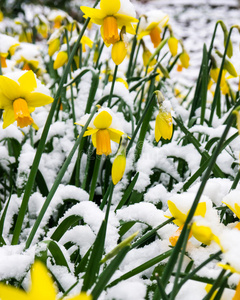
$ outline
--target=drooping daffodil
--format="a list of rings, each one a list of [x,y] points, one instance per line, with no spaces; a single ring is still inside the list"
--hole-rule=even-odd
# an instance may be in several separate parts
[[[191,231],[194,237],[200,241],[200,242],[209,244],[214,237],[215,236],[212,232],[211,228],[208,223],[204,222],[202,218],[207,219],[205,220],[213,219],[216,224],[218,222],[218,218],[215,211],[212,207],[212,203],[210,199],[206,196],[202,196],[199,202],[195,211],[193,222],[195,219],[194,225]],[[169,201],[168,199],[168,206],[169,210],[165,213],[165,217],[169,218],[173,217],[176,218],[172,221],[179,227],[178,234],[173,236],[169,239],[173,246],[175,244],[181,232],[181,230],[187,218],[189,212],[192,206],[196,194],[190,193],[184,193],[182,194],[176,194],[174,197],[173,195]],[[203,230],[203,232],[200,231]]]
[[[96,113],[84,134],[84,136],[91,136],[93,145],[96,149],[97,156],[103,154],[108,155],[112,153],[111,146],[111,140],[119,144],[120,139],[124,132],[119,129],[117,122],[116,117],[111,110],[107,108],[102,108],[104,109],[100,109],[98,113]],[[89,116],[90,115],[84,115],[80,121],[75,124],[79,125],[84,126]],[[114,127],[117,125],[118,129]]]
[[[128,137],[125,133],[122,137],[121,143],[117,153],[115,157],[112,165],[112,169],[111,171],[113,184],[116,185],[122,178],[125,170],[126,164],[126,150],[128,141]]]
[[[80,7],[84,14],[85,18],[89,17],[93,23],[98,24],[96,25],[101,25],[101,33],[104,43],[108,46],[117,42],[120,40],[118,29],[120,29],[124,26],[126,26],[126,32],[131,34],[135,34],[135,30],[133,27],[132,23],[137,23],[136,15],[135,10],[133,6],[129,0],[113,0],[115,1],[109,0],[101,0],[97,8],[92,8],[84,6]]]
[[[158,142],[162,136],[165,139],[171,139],[173,130],[173,126],[171,112],[171,106],[169,101],[165,100],[161,92],[157,91],[156,93],[157,95],[159,106],[159,110],[158,114],[156,118],[155,127],[155,140]]]
[[[44,264],[37,260],[33,265],[31,269],[31,282],[29,290],[26,292],[21,289],[8,285],[0,283],[0,299],[3,300],[41,300],[55,300],[59,299],[57,296],[57,291],[51,276],[49,274]],[[91,300],[92,297],[83,292],[78,295],[68,298],[65,297],[60,299],[77,300]]]
[[[0,75],[0,109],[4,109],[3,116],[3,128],[5,128],[16,121],[18,127],[22,128],[32,124],[35,125],[30,113],[35,110],[35,107],[39,107],[53,102],[53,99],[50,95],[50,91],[37,79],[32,71],[19,71],[17,72],[12,72],[5,75]]]
[[[58,52],[54,61],[53,68],[56,69],[60,68],[61,67],[68,61],[67,44],[63,44],[61,47],[59,52]],[[82,52],[86,52],[86,45],[90,48],[92,48],[93,44],[93,41],[89,38],[87,36],[83,36],[80,43],[81,43],[82,47]],[[69,45],[71,46],[75,45],[74,44],[77,40],[78,36],[73,36],[69,42]],[[79,66],[79,57],[75,55],[74,59],[77,66],[78,68]]]
[[[139,26],[138,37],[139,40],[143,38],[144,36],[149,35],[150,35],[151,40],[155,48],[160,44],[161,40],[161,33],[163,29],[167,24],[169,20],[169,16],[165,13],[160,10],[154,10],[147,12],[143,15],[141,17]]]
[[[6,60],[6,59],[10,52],[10,55],[13,55],[15,51],[15,48],[21,44],[14,38],[10,36],[3,34],[0,33],[0,51],[1,67],[3,68],[7,67]]]

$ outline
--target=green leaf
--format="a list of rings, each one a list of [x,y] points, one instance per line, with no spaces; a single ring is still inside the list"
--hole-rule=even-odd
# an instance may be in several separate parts
[[[51,240],[52,239],[56,241],[59,241],[61,238],[69,228],[82,219],[82,217],[77,215],[71,215],[62,221],[55,230],[51,236]]]
[[[48,249],[50,251],[54,259],[56,264],[60,266],[64,266],[67,267],[67,268],[70,273],[70,269],[63,253],[57,242],[56,242],[52,240],[48,240],[41,242],[38,244],[40,247],[41,250],[41,244],[46,244],[46,246],[44,250],[37,253],[36,257],[45,263],[48,256],[47,253]]]
[[[122,208],[123,205],[125,205],[129,197],[133,191],[133,189],[136,183],[139,176],[139,173],[136,173],[136,174],[132,180],[131,181],[129,185],[124,193],[124,194],[116,209],[115,210],[115,211],[121,208]]]
[[[127,246],[123,248],[118,254],[111,262],[103,272],[101,273],[95,286],[93,289],[91,295],[92,293],[93,300],[95,300],[99,297],[101,293],[104,289],[111,278],[112,276],[115,272],[130,249],[130,246]]]

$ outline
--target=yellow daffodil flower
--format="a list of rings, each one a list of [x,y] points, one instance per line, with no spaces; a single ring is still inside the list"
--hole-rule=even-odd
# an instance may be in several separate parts
[[[61,39],[58,38],[54,39],[48,42],[49,46],[48,48],[48,52],[49,56],[51,56],[57,51],[60,49],[60,44],[61,46],[60,40]]]
[[[6,59],[9,54],[13,55],[15,51],[15,48],[20,45],[19,42],[12,37],[0,33],[0,51],[1,67],[3,68],[7,68]]]
[[[212,218],[212,202],[207,198],[203,197],[198,204],[194,214],[194,222],[190,234],[192,234],[196,239],[205,244],[209,244],[213,240],[219,244],[219,240],[213,233],[206,218],[206,214],[207,216],[210,212]],[[175,219],[173,221],[179,228],[176,233],[171,236],[169,240],[172,245],[175,245],[177,241],[190,210],[194,199],[194,195],[185,193],[185,194],[173,196],[171,200],[168,200],[168,206],[169,210],[166,212],[165,217],[169,218],[174,217]]]
[[[126,164],[126,149],[128,141],[128,137],[125,133],[123,137],[122,136],[121,144],[114,160],[112,166],[112,172],[111,170],[113,184],[116,185],[122,178],[125,170]]]
[[[53,281],[46,268],[40,261],[36,261],[33,265],[31,271],[31,284],[30,288],[28,292],[23,291],[23,290],[6,284],[0,283],[0,299],[3,300],[14,300],[12,299],[21,300],[57,300],[57,291]],[[91,300],[92,297],[83,292],[78,295],[68,298],[64,298],[62,299],[75,300]]]
[[[87,128],[88,130],[84,133],[84,137],[86,136],[90,136],[91,134],[92,142],[93,144],[96,149],[96,151],[97,155],[101,155],[103,154],[108,155],[112,152],[111,147],[111,140],[119,144],[121,136],[125,133],[117,129],[111,127],[113,119],[111,111],[106,109],[102,109],[94,116],[93,121],[89,124],[91,125]],[[85,119],[89,115],[85,115],[80,121],[75,124],[77,124],[83,126],[85,125]]]
[[[39,107],[51,103],[54,99],[49,95],[50,91],[38,81],[32,71],[23,72],[19,72],[9,73],[4,76],[0,76],[0,109],[4,109],[3,118],[3,128],[5,128],[16,121],[18,127],[22,128],[32,124],[34,125],[34,121],[30,115],[30,113],[34,111],[35,107]]]
[[[1,10],[0,13],[0,22],[3,21],[4,17],[3,13],[2,12]]]
[[[187,69],[189,66],[190,57],[189,56],[187,52],[185,51],[183,51],[180,55],[179,57],[182,67]]]
[[[68,60],[68,55],[67,50],[61,50],[63,51],[59,51],[53,65],[54,70],[55,69],[57,69],[63,66]],[[92,40],[86,36],[83,36],[81,40],[82,48],[82,52],[86,52],[86,45],[91,48],[92,48],[93,44]],[[51,54],[55,52],[57,44],[52,45],[51,51],[50,48],[50,43],[49,45],[49,50]],[[76,56],[74,57],[77,67],[78,67],[79,62],[79,58]],[[71,39],[70,44],[71,46],[77,39],[77,37],[75,37]],[[67,46],[64,44],[61,49],[66,49]]]
[[[169,49],[173,57],[177,55],[178,49],[178,39],[177,39],[173,36],[172,36],[168,39],[168,43]]]
[[[175,218],[173,221],[176,225],[180,227],[180,226],[184,225],[185,222],[188,214],[190,210],[190,207],[186,210],[181,209],[181,203],[179,203],[180,205],[179,207],[177,204],[176,203],[178,202],[174,201],[168,200],[168,205],[170,213],[170,215],[165,215],[165,217],[169,218],[173,217]],[[196,212],[195,210],[194,216],[200,216],[204,217],[206,212],[206,203],[204,202],[200,202],[197,207]],[[182,201],[178,201],[180,202]]]
[[[111,55],[112,59],[116,65],[120,65],[123,61],[127,54],[127,49],[125,43],[123,41],[119,41],[115,43],[112,48]]]
[[[57,55],[57,56],[54,62],[53,67],[55,70],[61,67],[66,63],[68,59],[68,55],[66,51],[60,51]]]
[[[135,30],[133,27],[132,23],[137,23],[138,21],[136,18],[124,12],[121,12],[121,4],[122,4],[120,0],[101,0],[100,3],[99,8],[92,8],[84,6],[80,7],[84,14],[84,17],[87,18],[87,17],[91,18],[91,22],[101,26],[101,33],[104,43],[108,46],[117,42],[121,39],[118,32],[119,27],[120,29],[124,26],[126,26],[126,32],[131,34],[135,34]],[[128,0],[128,6],[130,3]]]
[[[65,20],[68,16],[69,15],[65,12],[61,10],[52,10],[50,14],[48,15],[48,19],[53,22],[53,28],[57,29],[61,27],[63,20]]]
[[[165,139],[171,139],[173,130],[172,118],[171,114],[170,107],[167,106],[168,102],[166,101],[162,101],[164,100],[163,96],[158,96],[158,101],[160,105],[159,108],[159,112],[156,118],[155,127],[155,140],[158,142],[162,136]]]
[[[138,38],[139,40],[143,38],[144,36],[149,35],[150,35],[151,40],[155,48],[160,44],[161,40],[161,34],[162,30],[167,24],[169,20],[169,16],[160,10],[153,10],[155,11],[150,11],[143,15],[140,20]]]

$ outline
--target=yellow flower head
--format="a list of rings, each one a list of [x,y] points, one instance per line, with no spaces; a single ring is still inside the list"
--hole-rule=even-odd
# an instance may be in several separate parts
[[[176,219],[172,221],[178,226],[182,226],[185,222],[188,214],[191,208],[192,204],[193,203],[195,194],[187,193],[180,194],[178,194],[172,197],[168,202],[169,211],[166,212],[165,217],[169,218],[173,217]],[[202,196],[200,201],[197,206],[197,208],[194,214],[194,216],[200,216],[204,217],[207,211],[207,207],[211,207],[211,200],[204,196]]]
[[[48,19],[53,22],[53,27],[56,29],[60,28],[62,24],[63,20],[67,19],[69,17],[67,13],[61,10],[52,10],[48,16]]]
[[[62,51],[58,52],[57,56],[54,62],[53,67],[55,69],[57,69],[61,67],[66,63],[68,59],[68,55],[66,51]]]
[[[219,238],[214,234],[211,223],[205,219],[201,217],[196,217],[194,222],[192,225],[191,230],[193,235],[197,240],[206,245],[210,245],[211,241],[215,240],[214,241],[219,244]]]
[[[159,112],[156,118],[155,127],[155,138],[157,142],[159,141],[162,136],[165,139],[171,139],[173,130],[172,118],[171,113],[171,108],[169,104],[169,101],[164,100],[164,98],[163,98],[159,100],[160,105],[159,108]]]
[[[110,109],[105,108],[107,109],[102,109],[94,116],[93,120],[90,124],[87,131],[84,133],[84,137],[86,136],[90,136],[91,134],[93,144],[96,149],[96,151],[97,155],[101,155],[103,154],[108,155],[112,152],[111,149],[111,140],[119,144],[121,136],[125,133],[124,132],[119,130],[112,127],[113,125],[113,114]],[[84,126],[86,122],[89,115],[85,115],[80,121],[75,124],[77,124],[83,126]]]
[[[190,58],[187,52],[185,51],[184,51],[180,54],[179,58],[181,62],[182,67],[187,69],[189,66],[189,64]]]
[[[5,68],[6,66],[7,68],[6,59],[9,54],[13,55],[15,51],[15,48],[20,45],[19,42],[12,37],[7,35],[3,34],[0,33],[0,51],[1,67]]]
[[[32,71],[23,72],[25,71],[18,71],[20,72],[9,73],[4,76],[0,76],[0,109],[4,109],[3,118],[3,128],[5,128],[16,121],[18,126],[22,128],[27,126],[33,124],[33,120],[29,113],[34,112],[35,107],[39,107],[51,103],[54,99],[49,95],[50,91],[38,81]]]
[[[161,34],[162,30],[167,24],[169,20],[169,16],[160,10],[154,10],[148,12],[142,16],[140,22],[139,27],[138,38],[139,40],[143,38],[143,36],[150,35],[151,40],[155,48],[160,44],[161,40]]]
[[[0,22],[3,21],[4,17],[4,16],[1,10],[0,11]]]
[[[120,65],[123,61],[127,54],[127,49],[125,45],[124,41],[118,41],[113,45],[111,53],[111,56],[113,60],[116,65]]]
[[[111,170],[112,176],[112,180],[114,185],[116,185],[122,178],[125,170],[126,164],[126,150],[128,139],[127,135],[124,134],[124,136],[122,136],[121,145],[113,162],[112,167],[112,172]]]
[[[178,39],[177,39],[173,36],[171,36],[168,40],[168,44],[170,52],[171,52],[172,56],[176,56],[178,51]]]
[[[10,300],[14,299],[19,300],[57,300],[57,291],[55,287],[54,283],[45,266],[41,262],[37,261],[33,264],[31,271],[31,284],[30,288],[28,292],[26,292],[21,289],[11,286],[0,283],[0,300]],[[92,297],[83,292],[76,296],[68,298],[63,298],[70,300],[91,300]]]
[[[126,32],[131,34],[135,34],[135,31],[133,27],[132,23],[136,23],[139,21],[135,17],[135,12],[132,5],[129,0],[122,2],[119,0],[101,0],[98,8],[92,8],[84,6],[80,7],[84,14],[85,18],[89,17],[93,23],[98,24],[96,25],[101,25],[101,33],[104,43],[108,46],[115,43],[120,40],[118,29],[120,29],[124,26],[126,26]]]

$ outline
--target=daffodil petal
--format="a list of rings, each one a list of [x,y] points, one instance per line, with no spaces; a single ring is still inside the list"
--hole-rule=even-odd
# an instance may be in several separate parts
[[[106,15],[102,10],[89,7],[85,6],[81,6],[80,8],[86,16],[92,19],[91,21],[93,21],[93,19],[104,19],[105,16],[106,18]]]
[[[0,89],[3,95],[7,98],[12,100],[16,99],[20,97],[20,85],[17,84],[17,82],[5,76],[0,75]]]
[[[32,267],[31,276],[32,285],[30,290],[29,293],[29,299],[40,300],[44,299],[45,300],[55,300],[57,294],[55,288],[54,283],[52,279],[48,273],[47,269],[41,262],[37,261],[36,261]]]
[[[168,200],[168,206],[170,211],[172,215],[175,219],[176,220],[173,220],[174,223],[179,226],[183,225],[183,223],[184,223],[186,219],[186,215],[182,213],[172,201]]]
[[[93,123],[96,128],[101,129],[105,129],[109,127],[111,125],[112,121],[112,116],[106,111],[104,110],[102,111],[98,114],[97,115],[95,118]]]
[[[92,133],[92,137],[91,135],[93,145],[96,149],[97,145],[97,136],[95,132],[93,135]]]
[[[14,113],[13,106],[9,106],[7,107],[6,107],[3,113],[3,129],[4,129],[15,122],[15,118]]]
[[[49,104],[53,102],[53,98],[50,96],[46,95],[42,93],[34,92],[27,94],[26,99],[27,102],[29,106],[38,107]]]
[[[33,72],[34,71],[28,71],[22,75],[18,80],[18,81],[20,84],[20,88],[24,90],[25,91],[30,92],[34,91],[37,87],[37,84],[35,76]]]
[[[206,206],[206,202],[200,202],[197,206],[196,210],[194,214],[194,216],[200,216],[204,217],[206,213],[206,208],[207,210]]]
[[[226,270],[228,270],[233,273],[238,273],[239,275],[239,273],[235,268],[231,266],[226,264],[218,263],[217,265],[221,267]]]
[[[12,100],[7,97],[0,91],[0,109],[3,109],[7,106],[12,105]]]
[[[240,220],[240,207],[236,202],[235,204],[235,213]]]
[[[85,130],[83,137],[93,135],[91,134],[96,134],[96,132],[100,129],[90,129],[86,131]]]
[[[14,287],[5,285],[1,283],[0,284],[0,299],[3,300],[29,300],[29,298],[27,294],[23,291]]]
[[[89,38],[85,36],[83,36],[81,40],[81,41],[82,44],[86,44],[88,47],[92,48],[93,44],[93,41]]]
[[[120,141],[121,136],[125,133],[123,132],[113,128],[108,128],[108,130],[110,135],[110,139],[115,142],[117,143],[121,142]]]
[[[116,14],[113,16],[117,18],[118,25],[120,23],[118,22],[125,23],[138,23],[139,21],[139,20],[131,16],[126,15],[122,14]]]
[[[121,4],[120,0],[108,1],[110,0],[102,0],[100,2],[100,4],[101,12],[102,10],[105,15],[105,16],[112,15],[116,14],[119,10],[121,6]]]

